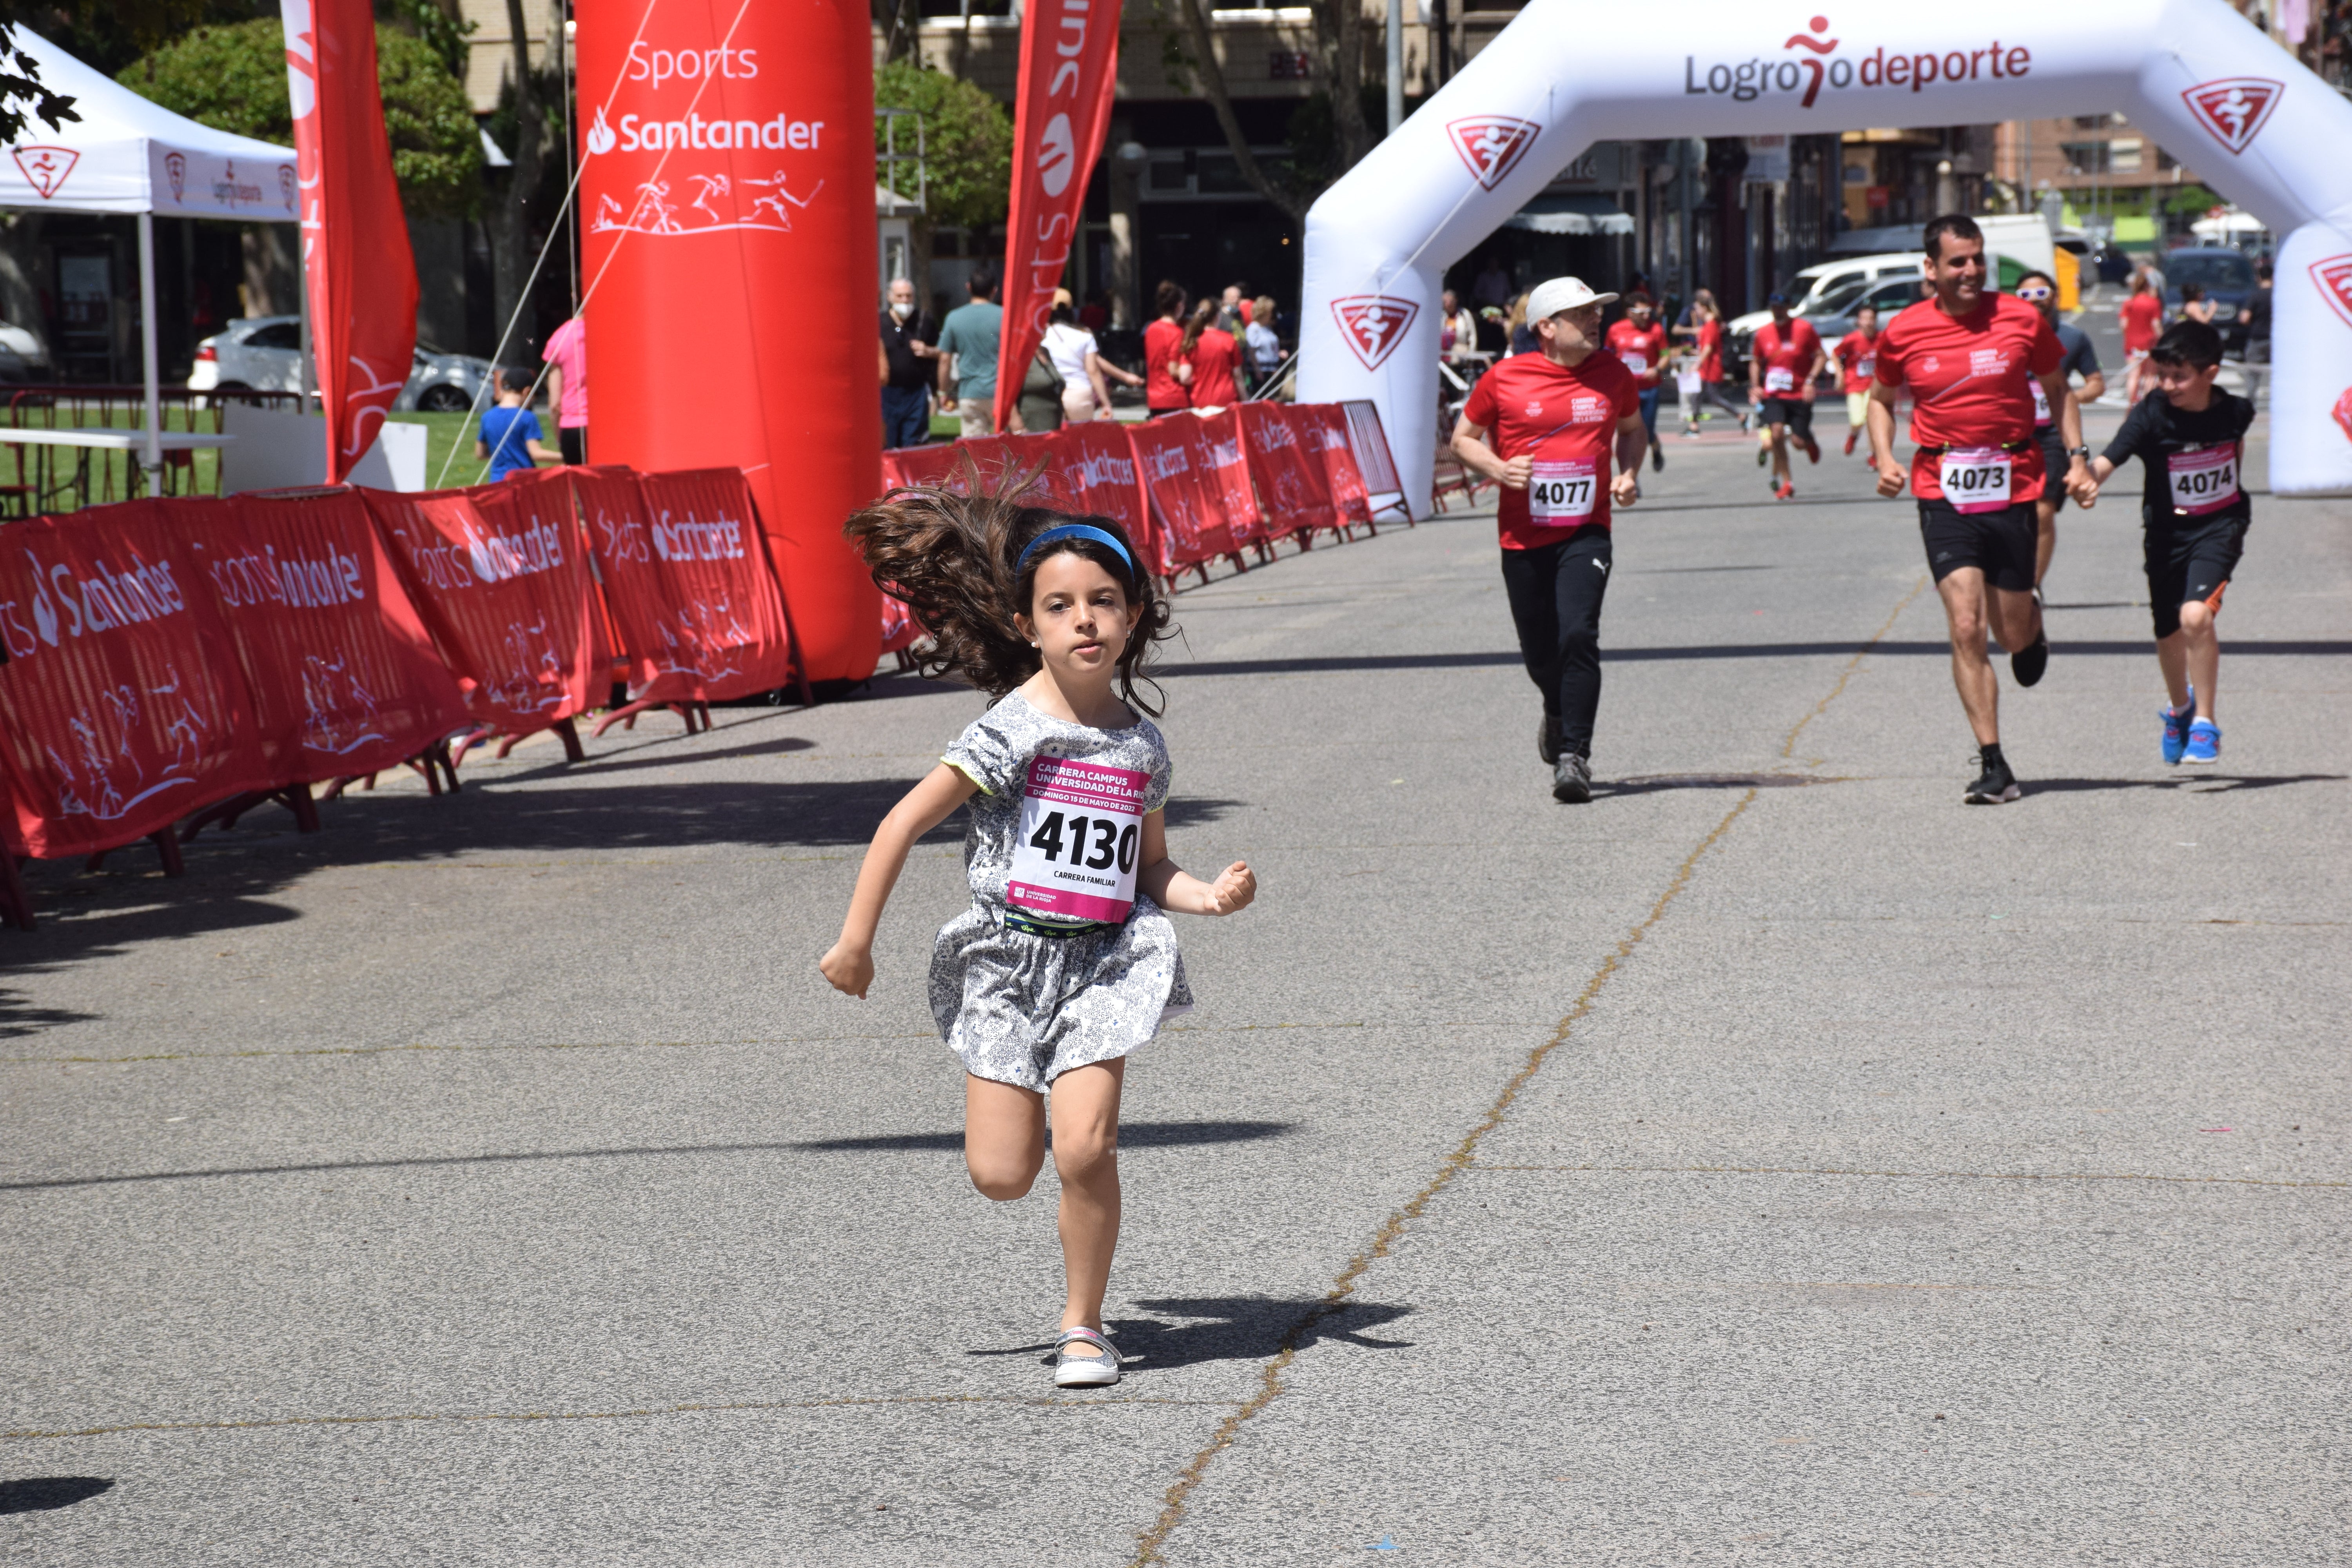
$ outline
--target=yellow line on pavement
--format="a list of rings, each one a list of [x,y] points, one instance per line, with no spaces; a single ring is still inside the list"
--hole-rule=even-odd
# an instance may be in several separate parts
[[[1228,1415],[1168,1488],[1159,1518],[1139,1535],[1129,1568],[1165,1562],[1163,1549],[1184,1516],[1189,1500],[1218,1455],[1232,1445],[1242,1427],[1287,1389],[1284,1373],[1297,1354],[1302,1338],[1320,1321],[1341,1311],[1374,1262],[1386,1256],[1403,1233],[1463,1172],[1473,1167],[1477,1147],[1499,1125],[1518,1096],[1590,1011],[1598,994],[1664,916],[1692,879],[1701,858],[1718,843],[1762,792],[1751,785],[1682,861],[1646,916],[1629,931],[1604,959],[1548,1039],[1531,1050],[1505,1084],[1481,1121],[1468,1131],[1425,1185],[1381,1224],[1368,1247],[1349,1259],[1322,1300],[1287,1330],[1250,1398]],[[1848,664],[1830,693],[1788,731],[1781,755],[1791,755],[1798,736],[1843,690],[1869,651],[1884,639],[1927,584],[1923,575]]]

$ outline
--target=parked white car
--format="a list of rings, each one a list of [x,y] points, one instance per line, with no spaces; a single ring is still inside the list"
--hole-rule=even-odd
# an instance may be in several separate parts
[[[35,372],[48,370],[50,362],[47,349],[38,335],[24,328],[0,321],[0,382],[23,382],[35,379]]]
[[[245,388],[298,393],[300,388],[300,318],[291,315],[235,319],[221,332],[200,341],[187,384],[192,391]],[[470,407],[490,373],[490,363],[478,357],[446,353],[419,343],[413,356],[411,375],[393,405],[396,410],[463,411]]]

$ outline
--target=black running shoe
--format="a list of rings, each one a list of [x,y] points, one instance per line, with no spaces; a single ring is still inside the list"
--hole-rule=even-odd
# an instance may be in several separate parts
[[[1651,447],[1652,464],[1654,471],[1662,471],[1666,463],[1662,444],[1654,438]]]
[[[2011,656],[2011,668],[2014,678],[2021,687],[2030,688],[2037,684],[2046,670],[2050,655],[2050,647],[2045,633],[2040,633],[2032,644]]]
[[[1539,719],[1538,746],[1539,759],[1548,765],[1554,765],[1559,762],[1563,742],[1561,720],[1559,715],[1546,714]]]
[[[1985,762],[1982,774],[1969,787],[1963,801],[1970,805],[2006,804],[2021,798],[2021,790],[2005,760],[1992,760]]]
[[[1584,804],[1590,801],[1591,794],[1591,770],[1587,759],[1573,752],[1563,752],[1555,765],[1554,796],[1557,801],[1567,804]]]

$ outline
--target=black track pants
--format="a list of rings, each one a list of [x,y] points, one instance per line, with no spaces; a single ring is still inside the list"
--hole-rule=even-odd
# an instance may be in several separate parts
[[[1501,551],[1505,585],[1527,670],[1541,693],[1546,712],[1560,716],[1564,750],[1589,758],[1601,682],[1598,632],[1612,562],[1612,540],[1607,527],[1588,524],[1559,542],[1530,549]]]

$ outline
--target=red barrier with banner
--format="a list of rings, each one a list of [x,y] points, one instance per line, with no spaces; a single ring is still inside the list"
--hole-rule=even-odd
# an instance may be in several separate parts
[[[653,471],[740,465],[746,472],[812,680],[865,680],[875,669],[879,640],[879,596],[841,524],[877,492],[881,438],[873,313],[835,304],[871,299],[877,269],[872,36],[868,13],[836,5],[763,4],[670,6],[582,5],[576,22],[582,270],[592,289],[583,307],[595,382],[594,451],[600,459]]]
[[[174,500],[163,503],[231,638],[247,689],[269,786],[310,783],[383,771],[420,753],[466,723],[460,688],[442,664],[359,493],[349,489],[282,498],[251,494],[226,500]]]
[[[1152,538],[1147,563],[1158,575],[1170,576],[1216,557],[1234,553],[1237,547],[1223,513],[1223,488],[1204,421],[1187,414],[1127,426],[1149,509]]]
[[[9,806],[5,836],[9,851],[51,858],[110,849],[169,827],[178,817],[224,798],[274,784],[256,737],[256,724],[231,638],[157,501],[139,501],[8,524],[0,558],[0,628],[11,658],[0,669],[0,757]]]
[[[1292,416],[1304,433],[1310,431],[1320,445],[1332,500],[1342,525],[1370,524],[1370,492],[1350,441],[1349,423],[1344,407],[1337,404],[1295,405]]]
[[[1256,401],[1240,405],[1248,456],[1259,493],[1268,512],[1268,533],[1278,539],[1334,525],[1337,519],[1327,469],[1312,430],[1305,430],[1292,405]]]
[[[1249,471],[1237,412],[1231,407],[1213,415],[1196,418],[1204,437],[1228,531],[1237,544],[1261,542],[1267,537]]]
[[[1029,365],[1045,332],[1053,300],[1080,227],[1081,208],[1108,128],[1117,75],[1120,8],[1093,0],[1026,0],[1021,20],[999,364],[993,406],[995,427],[1005,428]]]
[[[1098,420],[1067,425],[1045,437],[1058,505],[1071,511],[1108,517],[1119,524],[1148,562],[1161,558],[1129,427],[1115,421]]]
[[[602,622],[567,484],[510,484],[422,494],[362,491],[394,564],[448,670],[457,679],[472,718],[511,734],[530,733],[577,714],[604,699],[606,674]]]
[[[778,689],[792,681],[792,633],[740,472],[732,468],[625,478],[583,473],[572,479],[615,632],[631,700],[709,702]]]

